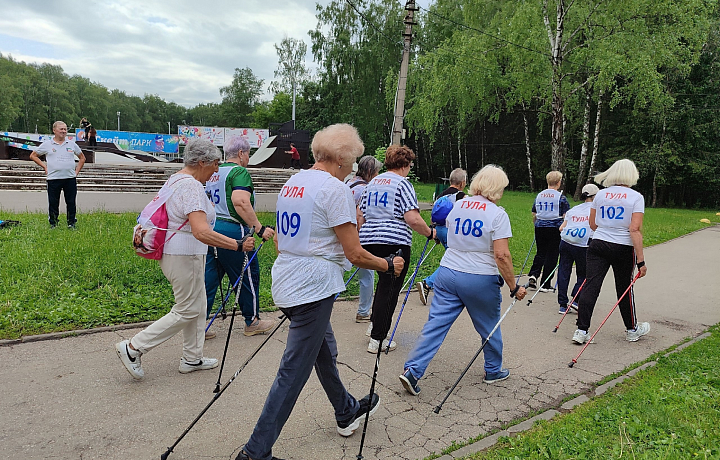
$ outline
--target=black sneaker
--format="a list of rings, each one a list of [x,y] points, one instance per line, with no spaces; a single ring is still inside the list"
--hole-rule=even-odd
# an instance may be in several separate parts
[[[359,401],[359,408],[353,418],[345,422],[337,422],[337,430],[339,434],[345,437],[351,436],[360,426],[361,422],[364,422],[365,417],[368,415],[373,415],[377,410],[379,406],[379,401],[380,399],[378,394],[373,394],[373,398],[372,405],[369,404],[369,395],[366,396]]]
[[[417,383],[418,381],[413,375],[409,369],[406,369],[404,373],[398,377],[400,380],[407,392],[413,395],[418,395],[421,390]]]
[[[252,460],[244,450],[241,449],[240,453],[236,456],[236,460]],[[271,460],[284,460],[273,456]]]

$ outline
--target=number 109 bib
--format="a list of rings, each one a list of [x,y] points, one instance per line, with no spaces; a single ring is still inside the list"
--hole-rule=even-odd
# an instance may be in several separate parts
[[[279,194],[276,209],[276,231],[278,238],[278,248],[282,252],[303,256],[312,256],[308,250],[313,212],[316,197],[326,180],[333,178],[329,174],[321,171],[302,171],[289,179]]]

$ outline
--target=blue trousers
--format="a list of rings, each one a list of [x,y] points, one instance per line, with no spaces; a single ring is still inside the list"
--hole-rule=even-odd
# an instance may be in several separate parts
[[[357,275],[359,284],[359,305],[357,314],[364,316],[369,314],[373,299],[373,295],[375,274],[373,270],[359,268]]]
[[[334,295],[322,300],[289,308],[280,308],[290,321],[286,347],[275,379],[268,395],[260,417],[249,440],[243,449],[254,460],[272,460],[272,448],[277,439],[314,367],[318,378],[335,412],[336,421],[345,422],[351,420],[359,408],[359,404],[355,398],[347,392],[340,378],[337,367],[337,346],[330,320],[334,299]]]
[[[499,288],[504,284],[499,275],[477,275],[460,272],[441,266],[438,271],[428,319],[422,330],[419,340],[409,355],[404,367],[409,370],[415,378],[419,379],[424,375],[429,364],[439,349],[452,325],[466,306],[476,331],[482,336],[477,348],[500,320],[502,296]],[[502,356],[503,344],[500,328],[498,328],[490,339],[483,351],[485,360],[485,372],[496,373],[502,369]]]
[[[576,246],[561,240],[559,248],[560,254],[557,285],[558,291],[558,303],[562,306],[567,306],[569,299],[567,293],[572,272],[573,262],[576,267],[576,283],[572,290],[571,296],[574,297],[586,277],[586,262],[587,248]]]
[[[212,311],[217,291],[223,277],[227,273],[231,286],[235,284],[243,267],[246,253],[217,248],[217,260],[215,256],[215,247],[208,247],[205,270],[205,285],[207,296],[207,318],[213,315]],[[246,324],[250,325],[259,312],[259,266],[258,257],[256,256],[244,274],[239,289],[239,305]],[[240,239],[249,232],[249,228],[230,222],[217,219],[215,226],[215,231],[231,238]],[[247,253],[248,260],[252,256],[252,252]]]
[[[447,249],[447,227],[438,225],[436,228],[437,236],[444,248]],[[439,266],[431,275],[424,279],[425,284],[432,290],[439,270]]]

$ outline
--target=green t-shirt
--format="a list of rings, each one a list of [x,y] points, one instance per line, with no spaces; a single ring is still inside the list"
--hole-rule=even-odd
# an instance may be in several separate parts
[[[250,202],[253,208],[255,204],[254,199],[254,189],[252,179],[250,174],[246,168],[231,162],[227,162],[219,166],[224,167],[232,168],[227,174],[225,182],[225,192],[229,214],[235,219],[241,222],[244,226],[249,226],[239,215],[236,211],[232,201],[232,192],[235,190],[242,190],[250,193]]]

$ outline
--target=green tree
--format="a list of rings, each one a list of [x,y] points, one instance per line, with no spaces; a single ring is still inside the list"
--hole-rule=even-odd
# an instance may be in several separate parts
[[[291,119],[295,120],[296,95],[298,90],[304,79],[308,76],[308,72],[305,66],[305,56],[307,52],[307,46],[304,41],[285,36],[279,45],[275,43],[275,48],[278,55],[278,68],[274,73],[275,78],[281,78],[270,85],[271,92],[275,93],[284,92],[292,94],[292,108]]]
[[[263,94],[263,80],[256,77],[250,67],[235,69],[233,80],[230,85],[220,88],[220,93],[223,98],[221,108],[223,119],[227,122],[230,127],[248,127],[252,122],[252,114],[254,107],[259,101],[260,96]]]

